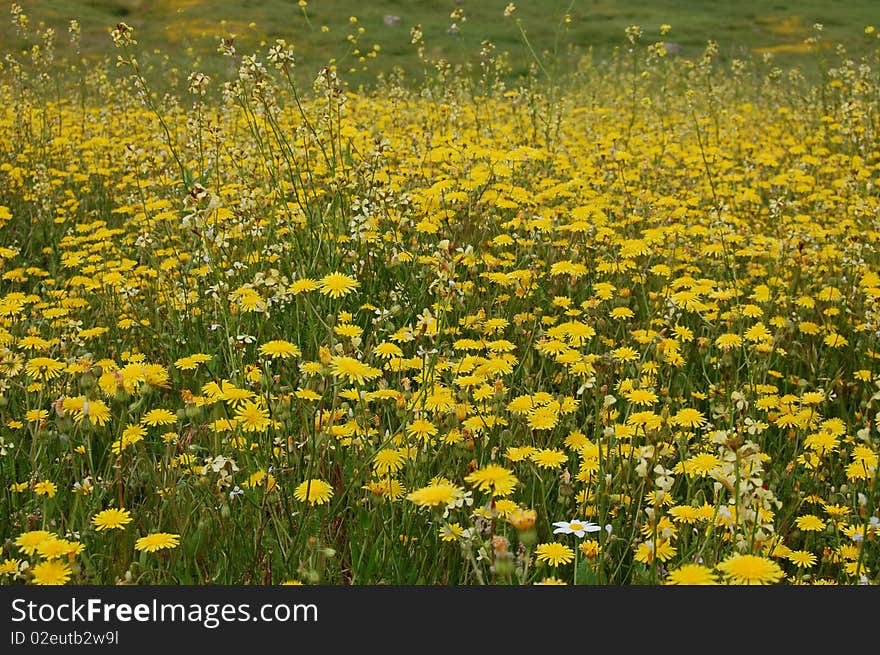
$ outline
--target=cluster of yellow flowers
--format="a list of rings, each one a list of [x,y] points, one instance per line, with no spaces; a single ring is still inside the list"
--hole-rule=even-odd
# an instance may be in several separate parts
[[[277,553],[275,579],[289,579],[290,552],[330,553],[299,534],[344,539],[340,526],[371,531],[348,539],[402,550],[431,533],[437,559],[467,556],[476,569],[498,560],[491,574],[530,576],[530,565],[568,566],[582,552],[598,580],[697,582],[859,581],[878,574],[878,390],[880,314],[880,152],[876,139],[876,80],[856,65],[841,65],[806,97],[777,75],[719,71],[719,64],[650,56],[643,71],[586,66],[559,95],[524,87],[472,98],[464,80],[447,79],[441,96],[396,86],[385,93],[352,93],[327,69],[316,82],[314,99],[297,97],[250,58],[220,99],[199,95],[199,118],[174,101],[161,110],[100,76],[87,80],[88,98],[41,99],[4,76],[0,93],[0,470],[5,481],[4,522],[19,529],[0,574],[44,584],[122,578],[125,571],[76,564],[91,554],[172,549],[187,542],[190,572],[227,544]],[[565,515],[595,519],[604,528],[577,550],[550,538],[549,523]],[[236,535],[245,524],[256,536],[246,545]],[[115,35],[121,47],[134,47],[128,31]],[[127,523],[144,536],[131,544]]]

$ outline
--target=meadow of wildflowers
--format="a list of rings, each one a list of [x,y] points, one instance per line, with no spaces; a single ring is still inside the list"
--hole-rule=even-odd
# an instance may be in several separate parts
[[[417,83],[386,77],[369,90],[352,91],[333,66],[323,67],[306,88],[295,78],[296,54],[283,40],[249,54],[222,40],[216,56],[229,60],[227,80],[191,70],[183,96],[154,91],[160,74],[143,69],[135,31],[123,22],[112,29],[107,60],[58,74],[58,60],[77,43],[32,29],[16,6],[12,17],[35,45],[28,53],[3,53],[0,89],[0,584],[875,584],[880,574],[880,254],[880,51],[852,60],[842,47],[821,48],[821,26],[803,47],[815,50],[820,75],[775,67],[771,56],[719,61],[714,41],[695,57],[674,56],[665,45],[666,32],[628,28],[614,57],[560,73],[537,52],[531,75],[515,82],[504,76],[505,59],[488,41],[470,69],[432,61],[417,27],[410,40],[431,73]],[[878,43],[871,27],[853,37]]]

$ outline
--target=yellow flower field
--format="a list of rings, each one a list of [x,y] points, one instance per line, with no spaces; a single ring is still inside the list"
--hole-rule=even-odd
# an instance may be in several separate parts
[[[187,71],[189,92],[180,98],[153,90],[160,73],[142,68],[136,34],[122,22],[112,33],[119,58],[57,76],[50,47],[8,56],[0,78],[0,584],[846,584],[876,584],[880,578],[880,254],[880,52],[858,62],[826,53],[820,80],[758,58],[721,64],[714,43],[693,60],[667,54],[660,36],[627,29],[619,55],[557,76],[540,64],[518,85],[502,79],[504,59],[488,46],[471,72],[424,60],[433,72],[421,86],[388,80],[356,93],[328,65],[307,89],[294,81],[295,52],[282,41],[250,55],[220,44],[231,65],[228,80]]]

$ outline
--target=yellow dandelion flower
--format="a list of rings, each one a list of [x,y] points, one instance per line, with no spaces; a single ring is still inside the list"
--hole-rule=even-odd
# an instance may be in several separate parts
[[[139,551],[154,552],[164,549],[173,549],[179,545],[180,535],[171,533],[157,532],[138,539],[135,544],[135,549]]]
[[[626,393],[625,396],[628,400],[634,404],[644,406],[650,406],[656,404],[658,401],[658,396],[652,391],[648,389],[643,389],[634,389]]]
[[[565,452],[557,449],[537,449],[529,455],[529,459],[536,464],[539,468],[548,469],[556,469],[562,466],[568,459],[568,457]]]
[[[305,278],[294,281],[289,287],[289,290],[293,295],[297,295],[313,291],[319,288],[318,282],[314,280]]]
[[[335,272],[325,276],[320,280],[318,284],[321,294],[328,295],[334,299],[347,295],[353,291],[359,286],[359,282],[355,278],[341,273]]]
[[[332,356],[330,364],[331,372],[335,377],[344,378],[350,383],[364,384],[366,381],[371,380],[381,375],[381,371],[366,364],[358,359],[348,356]]]
[[[30,378],[36,380],[50,380],[56,378],[63,372],[66,367],[65,363],[46,357],[37,357],[28,360],[25,366],[25,371]]]
[[[334,493],[332,485],[320,479],[311,479],[305,481],[298,485],[294,492],[294,496],[301,502],[307,502],[313,505],[320,505],[328,502]]]
[[[626,362],[633,361],[639,358],[639,352],[630,347],[625,346],[614,349],[610,354],[612,358],[620,362]]]
[[[704,477],[721,466],[721,461],[716,455],[709,453],[700,453],[676,464],[673,470],[678,473],[682,472],[689,476],[695,476]]]
[[[520,447],[512,446],[505,451],[505,458],[513,462],[519,462],[528,459],[537,450],[531,446],[524,446]]]
[[[718,337],[715,341],[715,345],[723,350],[727,350],[742,345],[743,339],[739,335],[732,333],[726,333]]]
[[[417,419],[406,427],[406,431],[408,435],[422,439],[427,439],[437,434],[438,428],[432,423],[424,419]]]
[[[699,564],[692,563],[683,565],[674,570],[670,571],[666,579],[665,584],[670,585],[718,585],[717,575],[713,573],[711,569]]]
[[[437,482],[418,489],[408,494],[407,499],[421,507],[428,507],[447,506],[453,503],[463,495],[463,490],[458,486],[448,482]]]
[[[572,562],[575,554],[573,549],[566,545],[558,542],[551,542],[539,544],[536,549],[536,559],[541,562],[545,562],[554,567]]]
[[[7,558],[0,563],[0,575],[14,575],[18,573],[22,562],[22,560],[15,558]]]
[[[694,428],[701,427],[706,424],[707,420],[705,416],[698,410],[691,408],[683,408],[670,418],[670,422],[678,426],[685,428]]]
[[[251,401],[245,401],[238,409],[234,417],[237,422],[245,432],[260,432],[264,431],[270,427],[272,423],[268,410],[262,407],[258,403]]]
[[[148,412],[142,417],[141,422],[146,425],[152,426],[173,424],[177,422],[176,414],[167,409],[153,409]]]
[[[301,352],[300,348],[293,344],[283,340],[272,340],[260,346],[259,351],[261,355],[276,359],[280,358],[283,359],[301,356]]]
[[[50,498],[54,498],[57,492],[57,485],[49,480],[46,480],[35,483],[33,490],[38,495],[44,495]]]
[[[66,563],[57,559],[40,562],[30,569],[32,576],[32,583],[36,585],[63,585],[68,582],[72,574],[70,566]]]
[[[766,558],[748,554],[736,554],[718,564],[717,568],[723,572],[728,583],[743,585],[757,584],[762,585],[776,583],[784,577],[784,573],[778,564]]]
[[[559,416],[558,405],[553,404],[541,406],[536,408],[528,414],[528,424],[531,429],[538,430],[548,430],[552,429],[557,425]]]
[[[458,523],[444,523],[439,530],[439,536],[442,541],[455,541],[464,535],[464,528]]]
[[[345,323],[334,326],[333,331],[340,336],[348,338],[359,338],[363,333],[363,328],[357,325],[349,323]]]
[[[384,342],[379,344],[375,347],[374,352],[380,357],[384,359],[397,358],[403,357],[403,352],[401,348],[395,344],[390,342]]]
[[[405,457],[400,451],[393,449],[387,448],[381,450],[374,456],[373,463],[373,469],[375,474],[380,477],[385,477],[395,474],[402,469],[405,462]]]
[[[29,423],[39,423],[46,420],[49,416],[49,411],[42,409],[35,409],[29,410],[25,413],[25,421]]]
[[[132,520],[131,514],[129,510],[116,508],[111,508],[97,513],[92,519],[92,523],[96,526],[96,530],[101,531],[115,529],[121,529]]]
[[[799,529],[806,531],[818,532],[825,529],[825,522],[820,518],[812,514],[808,514],[800,516],[796,520],[796,524]]]
[[[376,495],[392,501],[400,500],[406,493],[406,488],[396,479],[386,477],[379,480],[373,480],[366,484],[362,488]]]
[[[657,560],[664,562],[674,557],[677,552],[676,548],[672,546],[670,541],[665,539],[660,539],[656,541],[647,541],[643,542],[637,547],[634,559],[645,564],[649,564]]]
[[[54,536],[41,542],[37,548],[37,554],[41,557],[48,560],[52,559],[56,559],[80,552],[85,548],[80,543],[58,538]]]
[[[479,490],[490,492],[492,496],[502,497],[511,494],[516,486],[518,481],[512,470],[503,467],[499,465],[491,464],[477,470],[465,477],[465,481],[470,483]]]
[[[791,552],[787,555],[787,559],[799,568],[811,568],[817,563],[817,556],[809,551],[801,550]]]
[[[247,389],[239,388],[232,384],[224,380],[221,384],[218,391],[208,385],[212,384],[204,385],[210,389],[205,391],[209,396],[218,398],[237,408],[248,400],[256,397],[255,393]]]
[[[36,530],[23,533],[17,537],[14,543],[25,555],[32,556],[37,553],[37,549],[42,542],[48,539],[55,538],[55,535],[45,530]]]

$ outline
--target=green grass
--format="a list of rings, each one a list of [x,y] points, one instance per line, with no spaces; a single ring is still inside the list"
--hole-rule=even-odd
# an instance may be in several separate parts
[[[798,54],[813,17],[755,15],[754,45],[727,37],[749,21],[655,4],[651,13],[577,5],[558,46],[594,47],[596,56],[570,75],[533,74],[513,88],[484,86],[441,68],[421,84],[385,85],[380,92],[343,94],[331,78],[310,97],[281,70],[262,70],[244,57],[283,35],[296,46],[304,79],[333,57],[350,83],[400,65],[417,81],[422,65],[407,34],[417,15],[425,34],[426,60],[476,58],[483,36],[511,54],[511,77],[553,47],[560,17],[529,4],[505,22],[501,3],[469,18],[458,38],[446,33],[449,6],[372,4],[349,24],[350,3],[303,16],[293,3],[253,3],[224,11],[192,2],[170,21],[166,3],[46,4],[29,5],[31,28],[0,67],[0,583],[273,584],[284,580],[331,584],[527,584],[552,579],[584,584],[655,584],[689,579],[875,584],[880,569],[877,302],[880,296],[879,48],[865,66],[827,51]],[[86,27],[82,56],[96,64],[120,53],[130,64],[87,75],[62,75],[27,44],[39,43],[52,10],[60,31],[70,10]],[[790,46],[786,58],[823,80],[780,74],[771,65],[718,66],[700,54],[711,36],[727,60],[758,47]],[[227,68],[225,95],[162,97],[160,90],[185,87],[189,72]],[[346,33],[363,25],[362,47],[383,46],[368,71],[348,72]],[[594,519],[599,531],[582,552],[552,528],[573,518]],[[690,60],[657,56],[659,26],[667,22]],[[603,66],[631,23],[642,25],[643,39]],[[237,31],[238,61],[216,55],[216,34]],[[121,19],[135,26],[136,47],[117,29],[118,51],[104,31]],[[862,19],[853,16],[848,39],[867,42]],[[384,12],[401,14],[403,25],[386,29],[377,20]]]
[[[136,28],[140,50],[167,55],[173,63],[188,67],[193,57],[204,57],[200,67],[213,74],[227,63],[215,55],[219,36],[235,34],[239,53],[248,54],[280,37],[295,45],[301,75],[311,77],[333,57],[352,84],[369,83],[377,74],[398,68],[417,78],[422,68],[410,39],[410,28],[419,23],[423,28],[427,57],[457,63],[477,60],[482,40],[490,40],[500,52],[509,51],[512,79],[524,74],[533,59],[524,47],[515,19],[520,19],[536,52],[542,53],[592,50],[599,59],[626,45],[624,30],[630,24],[640,25],[646,41],[666,40],[680,45],[682,57],[699,57],[708,39],[718,41],[721,58],[744,57],[758,49],[770,48],[781,66],[803,65],[809,75],[816,66],[802,49],[803,40],[812,35],[814,22],[823,24],[822,39],[829,45],[843,44],[854,58],[863,53],[870,39],[863,34],[864,27],[877,20],[875,0],[775,2],[703,2],[699,0],[645,0],[622,2],[611,0],[526,0],[519,2],[513,18],[503,19],[505,0],[485,1],[381,0],[365,3],[352,0],[312,1],[304,12],[294,0],[241,1],[215,0],[152,0],[26,0],[19,2],[35,28],[41,23],[55,27],[60,41],[65,40],[68,21],[75,17],[83,27],[82,54],[88,59],[102,58],[113,50],[107,32],[120,20]],[[346,37],[362,27],[359,46],[365,53],[376,43],[382,48],[378,57],[359,63]],[[29,45],[16,34],[9,19],[0,22],[0,40],[20,49]],[[466,20],[458,22],[458,34],[448,33],[456,6],[462,6]],[[382,18],[387,15],[400,16],[400,24],[388,27]],[[673,26],[666,38],[658,35],[663,23]],[[562,28],[566,11],[573,20]],[[350,15],[359,18],[355,26],[349,22]]]

